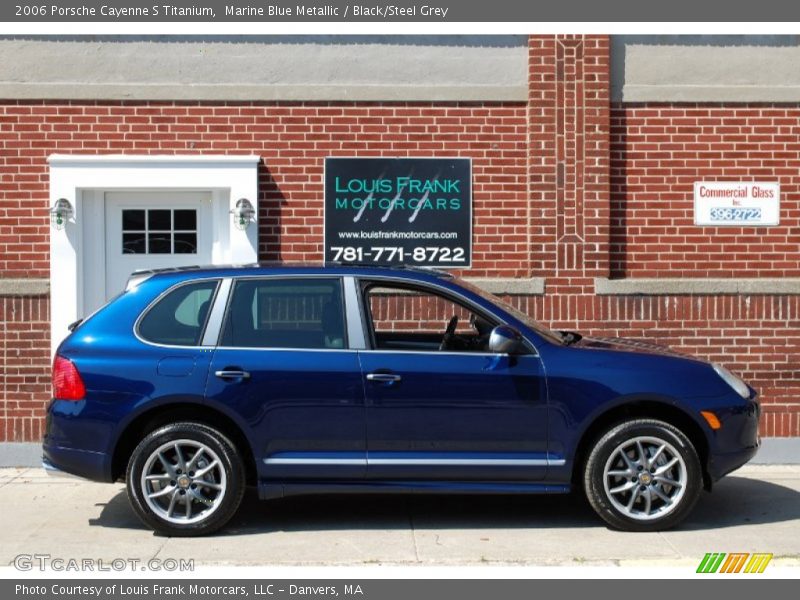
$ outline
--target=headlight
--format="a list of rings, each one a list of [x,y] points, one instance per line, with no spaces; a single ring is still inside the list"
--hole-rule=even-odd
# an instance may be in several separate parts
[[[741,379],[723,366],[715,363],[712,364],[712,365],[717,374],[738,394],[743,398],[747,399],[750,395],[750,391],[746,383]]]

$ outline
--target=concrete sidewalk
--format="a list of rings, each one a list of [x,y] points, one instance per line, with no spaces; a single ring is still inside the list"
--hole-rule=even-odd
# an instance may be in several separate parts
[[[0,469],[0,564],[10,565],[17,554],[46,554],[60,558],[140,559],[195,558],[196,564],[275,565],[344,565],[371,564],[436,565],[509,564],[562,565],[588,564],[629,566],[639,564],[696,565],[706,552],[772,552],[775,564],[800,567],[800,465],[786,466],[748,466],[721,481],[712,494],[704,493],[692,516],[677,530],[661,533],[628,534],[607,530],[580,496],[320,496],[261,502],[249,491],[237,516],[223,532],[209,538],[187,539],[157,537],[142,526],[131,510],[122,484],[106,485],[47,476],[41,469]]]

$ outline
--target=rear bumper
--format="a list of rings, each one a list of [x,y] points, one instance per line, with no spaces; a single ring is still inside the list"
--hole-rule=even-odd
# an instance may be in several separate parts
[[[110,424],[87,414],[87,404],[86,400],[77,402],[58,400],[53,400],[49,406],[43,443],[43,467],[49,471],[57,471],[96,481],[111,482],[111,458],[108,452],[111,428]]]
[[[44,469],[47,475],[53,477],[57,478],[78,479],[84,479],[84,478],[62,470],[53,465],[49,460],[43,457],[41,463],[42,468]]]
[[[43,451],[42,466],[50,475],[79,477],[96,481],[110,482],[110,470],[108,466],[107,454],[43,444]]]

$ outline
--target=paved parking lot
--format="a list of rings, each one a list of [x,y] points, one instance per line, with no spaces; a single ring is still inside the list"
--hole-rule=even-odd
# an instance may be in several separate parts
[[[187,540],[155,536],[141,525],[129,507],[123,484],[108,485],[49,477],[41,469],[0,469],[0,564],[10,565],[17,554],[45,553],[63,559],[76,558],[195,558],[196,564],[277,565],[389,564],[424,565],[512,564],[561,565],[590,564],[632,566],[638,564],[696,565],[706,552],[773,552],[776,564],[800,567],[800,466],[749,466],[723,480],[712,494],[704,494],[691,517],[680,529],[663,533],[628,534],[607,530],[580,497],[462,496],[338,496],[294,498],[262,503],[249,491],[237,517],[224,532],[213,537]]]

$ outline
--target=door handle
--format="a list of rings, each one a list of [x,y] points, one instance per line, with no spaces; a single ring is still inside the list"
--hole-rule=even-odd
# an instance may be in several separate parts
[[[366,375],[366,379],[369,381],[381,383],[392,383],[401,381],[402,377],[400,375],[389,373],[370,373]]]
[[[250,378],[250,373],[246,371],[240,370],[219,370],[214,372],[216,376],[222,379],[246,379]]]

